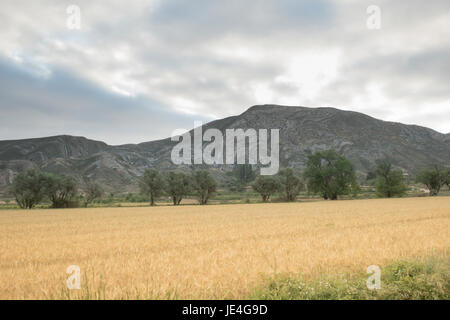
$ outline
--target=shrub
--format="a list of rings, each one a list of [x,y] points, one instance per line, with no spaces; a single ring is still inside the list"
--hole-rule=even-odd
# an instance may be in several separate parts
[[[430,258],[423,261],[401,261],[390,264],[382,268],[381,279],[381,288],[377,290],[369,290],[366,285],[366,281],[369,275],[365,273],[361,273],[354,276],[345,275],[330,277],[322,277],[318,279],[305,279],[300,276],[294,276],[286,274],[275,276],[266,280],[262,286],[256,288],[251,296],[252,299],[289,300],[307,299],[316,300],[340,300],[344,299],[355,300],[379,299],[384,300],[418,300],[422,299],[431,300],[448,300],[450,296],[450,263],[449,259]]]

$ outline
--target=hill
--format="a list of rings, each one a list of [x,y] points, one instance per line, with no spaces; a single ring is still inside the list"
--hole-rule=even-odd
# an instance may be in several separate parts
[[[379,120],[361,113],[330,108],[313,108],[270,105],[261,105],[252,107],[240,115],[214,121],[204,125],[204,129],[209,128],[217,128],[223,132],[227,129],[240,128],[269,129],[280,128],[280,166],[290,166],[300,170],[304,167],[308,154],[325,149],[333,148],[342,153],[352,161],[361,177],[374,167],[376,160],[387,157],[399,168],[412,176],[418,171],[431,165],[450,165],[450,134],[443,134],[428,128]],[[155,167],[163,171],[178,168],[171,162],[170,155],[172,148],[176,143],[168,139],[128,145],[112,146],[103,142],[90,140],[83,137],[65,136],[50,137],[20,140],[0,141],[0,193],[4,193],[16,174],[22,170],[29,168],[35,168],[50,172],[73,175],[80,181],[86,178],[97,180],[110,192],[128,192],[137,190],[136,180],[147,167]],[[233,168],[228,165],[213,167],[215,175],[221,180],[227,179],[226,172]],[[183,170],[191,170],[193,166],[184,165]]]

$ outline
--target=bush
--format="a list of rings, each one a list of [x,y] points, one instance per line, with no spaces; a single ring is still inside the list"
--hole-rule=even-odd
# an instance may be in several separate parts
[[[141,194],[137,194],[129,193],[125,196],[125,201],[134,203],[138,203],[147,202],[148,200],[146,196]]]

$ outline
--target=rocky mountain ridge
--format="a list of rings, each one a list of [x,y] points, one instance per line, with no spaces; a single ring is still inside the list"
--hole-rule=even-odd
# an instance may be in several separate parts
[[[340,152],[352,161],[361,177],[374,167],[376,160],[387,157],[391,159],[396,167],[401,168],[406,173],[413,175],[420,170],[432,165],[450,166],[450,134],[443,134],[428,128],[379,120],[361,113],[330,108],[313,108],[270,105],[261,105],[252,107],[240,115],[214,121],[204,125],[203,129],[216,128],[223,132],[227,129],[280,129],[280,164],[302,170],[305,165],[308,154],[321,150],[332,148]],[[96,180],[112,192],[131,192],[137,190],[137,179],[147,167],[157,168],[162,171],[174,169],[192,170],[194,166],[184,165],[180,167],[173,164],[170,158],[171,151],[176,142],[166,139],[138,144],[115,146],[81,137],[61,136],[20,140],[0,141],[0,193],[5,193],[17,172],[31,168],[62,174],[71,174],[81,181],[88,178]],[[229,165],[215,165],[212,169],[215,175],[221,180],[227,180],[226,172],[233,168]]]

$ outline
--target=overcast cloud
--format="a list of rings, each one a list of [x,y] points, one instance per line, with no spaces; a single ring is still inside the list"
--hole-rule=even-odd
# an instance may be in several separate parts
[[[326,106],[362,112],[381,119],[426,126],[444,133],[450,133],[450,0],[367,1],[363,0],[280,0],[274,1],[202,0],[56,1],[45,0],[37,1],[3,0],[0,9],[0,140],[66,134],[79,135],[113,144],[134,143],[168,137],[175,128],[191,128],[194,120],[206,121],[238,114],[255,104],[281,104],[313,107]],[[81,30],[69,30],[66,25],[68,16],[66,9],[71,3],[81,8]],[[381,7],[381,30],[369,30],[366,25],[368,5]]]

